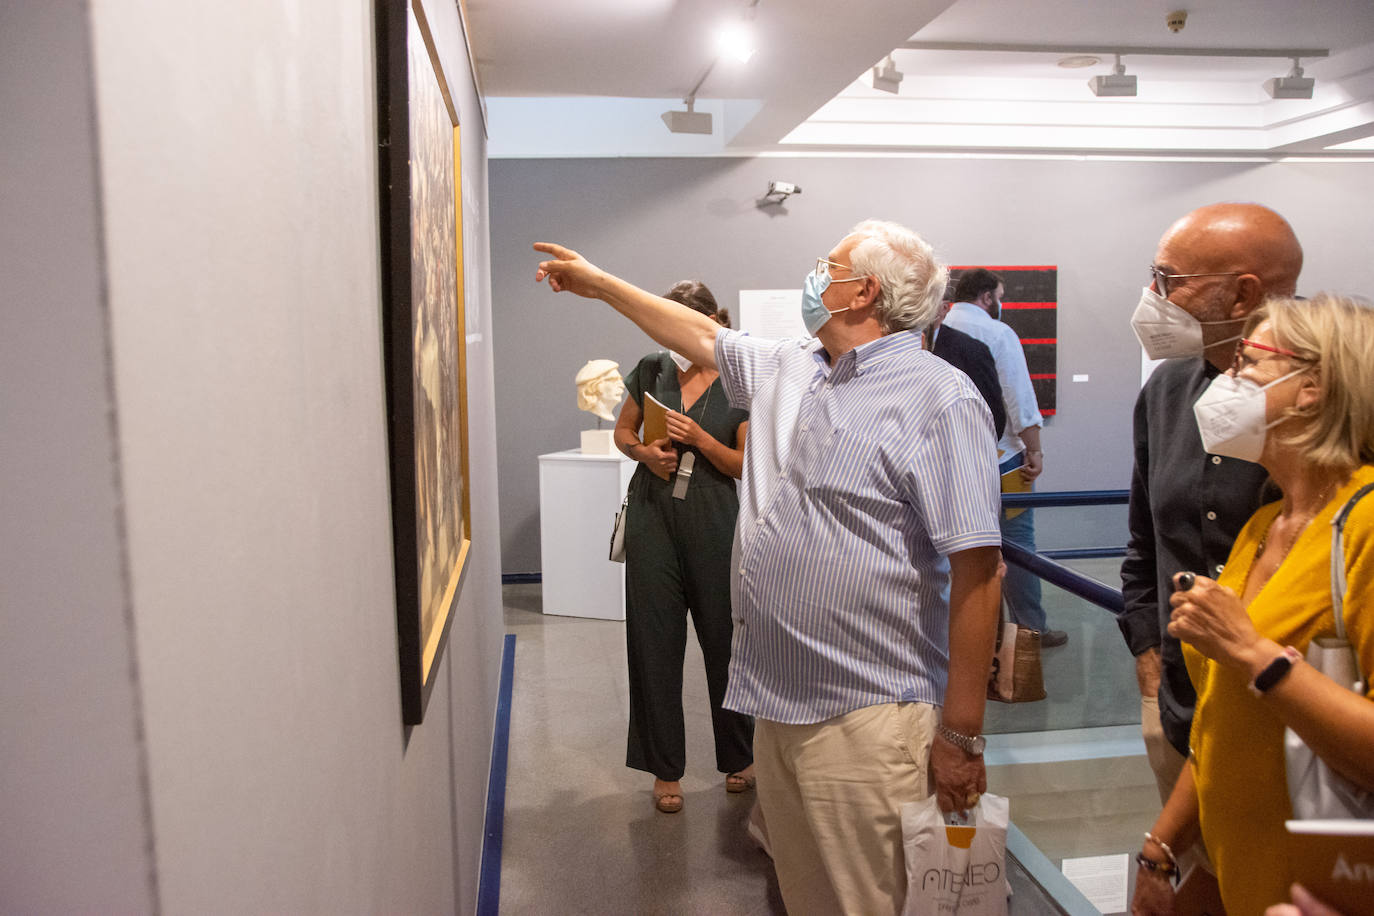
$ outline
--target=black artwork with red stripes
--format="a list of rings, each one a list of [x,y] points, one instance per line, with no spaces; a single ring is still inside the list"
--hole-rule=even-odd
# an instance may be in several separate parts
[[[954,285],[962,271],[977,266],[984,266],[1003,278],[1004,289],[1000,319],[1015,330],[1021,342],[1040,411],[1046,417],[1055,415],[1057,405],[1057,266],[1014,266],[964,265],[950,268],[950,284],[947,290],[947,298],[952,298]]]

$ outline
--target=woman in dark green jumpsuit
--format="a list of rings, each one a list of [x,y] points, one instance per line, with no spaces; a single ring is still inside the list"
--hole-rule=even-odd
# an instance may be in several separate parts
[[[692,365],[682,371],[670,353],[660,351],[643,358],[624,380],[629,395],[618,418],[614,437],[619,448],[640,463],[629,486],[626,537],[626,625],[630,696],[627,766],[655,774],[654,799],[657,809],[669,814],[681,810],[685,751],[682,691],[688,609],[705,662],[718,770],[727,774],[726,791],[741,792],[753,786],[752,718],[721,708],[727,682],[732,632],[729,567],[738,504],[734,480],[740,476],[748,413],[730,406],[715,372]],[[666,296],[729,325],[708,289],[696,280],[678,283]],[[646,391],[669,408],[668,437],[648,444],[639,440]],[[691,475],[684,490],[681,484],[691,454]]]

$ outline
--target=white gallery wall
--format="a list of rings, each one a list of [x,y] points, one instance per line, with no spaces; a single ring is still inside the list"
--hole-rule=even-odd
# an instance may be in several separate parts
[[[489,309],[485,140],[456,5],[435,3],[430,20],[463,122],[463,186],[470,203],[467,306],[477,316],[467,340],[474,547],[443,667],[422,726],[401,725],[393,583],[381,334],[373,2],[57,3],[7,5],[0,15],[0,113],[4,113],[0,363],[4,638],[0,640],[4,749],[0,753],[0,912],[470,912],[474,907],[501,643],[494,397]]]
[[[505,573],[539,572],[538,454],[577,447],[579,430],[595,426],[595,417],[575,410],[572,376],[588,358],[614,358],[625,372],[656,345],[606,305],[554,294],[534,283],[534,240],[563,241],[612,272],[659,293],[685,277],[701,278],[736,315],[739,289],[799,288],[806,271],[859,220],[873,216],[901,221],[925,235],[949,264],[1058,265],[1058,413],[1045,427],[1046,471],[1037,487],[1048,490],[1119,489],[1129,485],[1131,409],[1140,383],[1140,350],[1128,324],[1161,233],[1188,209],[1220,200],[1254,200],[1274,207],[1292,222],[1307,252],[1300,290],[1334,289],[1374,295],[1374,263],[1366,253],[1374,234],[1374,211],[1364,204],[1374,193],[1372,162],[1159,161],[1070,158],[778,156],[758,158],[508,159],[491,161],[492,232],[503,559]],[[1042,511],[1036,519],[1041,546],[1125,545],[1124,509]],[[803,191],[780,207],[756,207],[771,178],[799,184]]]

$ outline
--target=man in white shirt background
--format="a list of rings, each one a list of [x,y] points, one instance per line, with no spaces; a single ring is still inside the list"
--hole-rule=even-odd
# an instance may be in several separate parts
[[[1040,475],[1044,465],[1040,436],[1042,421],[1021,344],[1015,330],[995,317],[1000,314],[1004,286],[1000,275],[983,268],[970,268],[961,274],[955,286],[954,302],[943,323],[984,343],[993,354],[1005,404],[1006,426],[998,444],[1001,473],[1017,469],[1028,484]],[[1067,632],[1049,629],[1042,601],[1038,576],[1010,564],[1002,589],[1011,618],[1016,624],[1041,631],[1041,646],[1049,648],[1067,643]],[[1035,551],[1033,510],[1002,512],[1001,527],[1003,537],[1030,551]]]

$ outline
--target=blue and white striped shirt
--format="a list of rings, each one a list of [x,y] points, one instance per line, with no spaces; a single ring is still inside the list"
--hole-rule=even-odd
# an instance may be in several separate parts
[[[723,329],[716,339],[716,357],[725,391],[734,405],[751,411],[732,564],[732,601],[735,625],[725,707],[784,724],[814,723],[870,705],[898,700],[943,704],[948,662],[948,554],[975,547],[1000,545],[997,463],[991,414],[968,378],[922,348],[919,335],[900,331],[859,347],[829,364],[818,340],[767,341]]]

